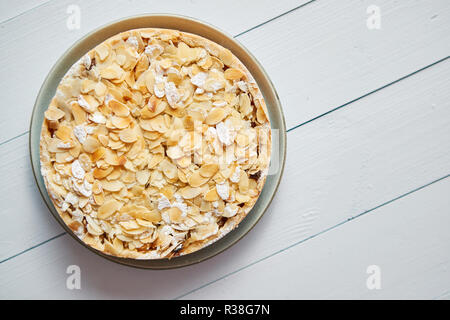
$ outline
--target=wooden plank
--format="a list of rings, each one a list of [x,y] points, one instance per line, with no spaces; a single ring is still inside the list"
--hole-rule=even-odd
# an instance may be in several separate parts
[[[13,6],[10,1],[0,1],[0,24],[5,22],[6,20],[13,19],[22,14],[26,12],[42,5],[48,2],[50,0],[15,0]]]
[[[5,23],[1,24],[0,43],[0,85],[2,89],[0,96],[2,103],[5,107],[0,122],[0,143],[17,136],[28,130],[29,122],[29,116],[23,116],[30,114],[40,87],[48,72],[59,57],[77,40],[87,33],[105,24],[123,17],[151,12],[173,13],[192,16],[215,25],[229,33],[235,35],[277,16],[308,1],[306,0],[287,0],[279,2],[268,0],[258,1],[256,6],[254,1],[242,1],[238,0],[222,1],[214,1],[203,0],[187,2],[183,0],[169,1],[123,1],[62,0],[51,2]],[[69,30],[66,25],[68,17],[67,10],[69,5],[78,5],[80,9],[80,29]]]
[[[183,297],[187,299],[207,299],[211,297],[218,299],[430,299],[450,288],[450,234],[447,229],[450,224],[450,199],[448,195],[450,191],[450,178],[447,178],[345,224],[305,243],[300,244]],[[367,268],[374,265],[380,269],[380,289],[369,289],[365,281],[374,273],[367,274]]]
[[[450,93],[447,89],[450,84],[450,61],[445,61],[353,104],[290,132],[288,136],[288,153],[285,174],[276,197],[265,216],[245,238],[225,252],[201,264],[177,270],[154,272],[135,270],[126,273],[126,267],[115,265],[96,256],[66,236],[58,238],[6,262],[0,264],[0,286],[13,296],[36,297],[170,298],[178,296],[331,227],[356,215],[449,173],[450,169]],[[0,235],[2,243],[8,241],[12,245],[2,247],[1,257],[7,257],[37,244],[24,241],[23,223],[34,218],[44,231],[35,236],[43,241],[58,233],[46,233],[49,213],[39,208],[41,202],[37,194],[32,178],[0,186],[0,193],[12,203],[7,205],[8,213],[17,213]],[[10,172],[27,171],[22,167],[13,167],[21,153],[24,158],[27,151],[27,143],[25,137],[19,139],[15,151],[0,145],[0,163],[10,163],[9,167],[0,168],[0,177]],[[68,264],[78,264],[86,275],[82,292],[65,290],[65,271]],[[26,197],[17,202],[17,197],[28,188]]]
[[[450,2],[445,0],[435,0],[432,5],[426,0],[417,1],[409,0],[398,2],[386,0],[377,2],[382,12],[382,30],[368,30],[366,26],[366,9],[373,1],[337,1],[322,0],[316,1],[238,37],[262,63],[275,83],[283,104],[288,128],[319,115],[444,57],[450,54],[450,25],[446,22],[450,12]],[[65,25],[67,17],[66,8],[73,1],[65,0],[52,3],[6,24],[0,37],[0,85],[3,89],[0,97],[4,105],[13,107],[6,108],[0,122],[0,143],[25,132],[28,128],[29,118],[21,115],[29,114],[40,86],[50,68],[61,54],[77,39],[87,32],[105,23],[123,16],[149,11],[179,13],[194,16],[216,25],[232,34],[237,34],[306,1],[285,1],[279,2],[267,0],[255,6],[253,2],[235,0],[217,3],[209,1],[192,3],[168,1],[155,3],[135,2],[132,7],[125,1],[106,8],[103,1],[81,1],[82,19],[80,30],[68,31]],[[44,33],[47,37],[35,37]],[[14,95],[9,92],[21,92]],[[33,47],[33,54],[28,53]]]
[[[244,35],[238,39],[252,52],[265,68],[277,88],[285,112],[287,127],[290,128],[313,118],[436,61],[450,55],[450,1],[444,0],[428,1],[424,0],[420,1],[407,0],[403,1],[379,1],[375,3],[381,10],[381,30],[369,30],[366,25],[366,21],[369,16],[366,12],[367,6],[375,4],[372,0],[363,1],[317,1],[295,12]]]
[[[28,135],[25,135],[10,143],[0,146],[1,150],[5,150],[6,154],[0,156],[0,163],[2,163],[0,188],[1,192],[0,197],[0,217],[4,222],[0,228],[2,231],[0,237],[0,261],[10,256],[48,239],[56,234],[60,234],[63,230],[51,215],[40,195],[31,170],[28,140]]]

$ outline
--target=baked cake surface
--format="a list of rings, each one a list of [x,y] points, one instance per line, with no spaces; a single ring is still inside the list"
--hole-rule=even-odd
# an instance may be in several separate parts
[[[249,212],[259,197],[267,176],[271,150],[271,128],[264,100],[256,83],[244,65],[227,49],[200,36],[168,29],[135,29],[115,35],[97,46],[71,67],[62,80],[45,114],[41,135],[40,151],[41,169],[47,190],[56,209],[69,228],[89,246],[110,255],[139,259],[168,258],[193,252],[219,239],[236,227]]]

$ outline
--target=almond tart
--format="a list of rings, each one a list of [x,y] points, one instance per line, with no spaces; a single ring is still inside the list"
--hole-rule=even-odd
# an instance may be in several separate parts
[[[47,190],[56,209],[67,226],[86,244],[102,252],[113,256],[138,259],[154,259],[169,258],[194,252],[216,241],[234,229],[250,211],[259,197],[267,177],[271,150],[271,132],[269,118],[263,97],[255,81],[244,65],[227,49],[203,37],[174,30],[153,28],[130,30],[109,38],[90,51],[74,64],[63,78],[46,112],[41,132],[40,151],[41,170]]]

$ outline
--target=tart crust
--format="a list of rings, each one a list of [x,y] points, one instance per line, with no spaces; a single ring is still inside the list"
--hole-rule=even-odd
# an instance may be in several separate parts
[[[88,245],[104,253],[119,257],[139,259],[169,258],[194,252],[216,241],[234,229],[251,210],[262,191],[268,172],[271,149],[271,132],[269,118],[263,97],[255,81],[245,66],[227,49],[205,38],[193,34],[167,29],[146,28],[127,31],[111,37],[90,51],[71,68],[61,81],[46,113],[42,128],[40,150],[41,169],[47,190],[58,213],[71,230]],[[189,113],[182,115],[182,110],[191,110],[193,103],[198,103],[207,111],[206,119],[191,131],[200,133],[203,139],[212,138],[205,145],[213,150],[216,143],[225,150],[228,144],[238,149],[247,143],[247,149],[242,159],[235,155],[224,164],[222,158],[218,162],[213,151],[208,163],[193,160],[186,169],[174,150],[178,150],[169,136],[178,129],[187,134]],[[161,116],[163,120],[150,123],[151,131],[143,129],[143,109],[148,107],[156,113],[162,101],[165,108],[159,115],[145,120],[150,120]],[[139,76],[146,72],[153,73],[153,82],[142,83]],[[161,153],[164,159],[150,169],[151,157]],[[128,158],[132,148],[139,143],[143,145],[135,158]],[[183,158],[191,158],[196,150],[183,150]],[[172,172],[175,164],[178,176],[168,178],[165,170]],[[202,72],[207,74],[206,80],[199,76],[195,82],[192,78]],[[208,178],[200,174],[208,175],[219,164],[217,172]],[[114,86],[120,92],[124,88],[125,96],[115,93]],[[193,84],[191,89],[184,81],[187,77]],[[184,122],[181,130],[175,117]],[[158,136],[154,146],[150,135]],[[107,177],[95,179],[111,171]],[[119,147],[117,154],[110,147]],[[114,56],[114,62],[104,63]],[[209,79],[221,81],[222,86]],[[159,132],[155,131],[161,126],[166,126]],[[205,201],[210,196],[216,201]],[[182,93],[188,97],[182,102]],[[136,182],[130,184],[134,174]],[[228,198],[224,190],[228,185]],[[208,68],[210,59],[213,66]]]

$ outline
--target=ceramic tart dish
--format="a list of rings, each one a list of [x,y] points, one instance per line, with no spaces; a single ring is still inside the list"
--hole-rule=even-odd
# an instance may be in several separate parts
[[[157,269],[179,267],[202,261],[224,250],[242,238],[258,221],[269,205],[277,188],[284,168],[286,140],[284,119],[276,92],[267,76],[251,54],[233,39],[210,25],[185,17],[170,15],[144,15],[123,19],[100,28],[83,38],[65,53],[50,72],[39,93],[32,115],[30,133],[30,152],[33,170],[39,190],[51,212],[69,234],[97,254],[115,262],[137,267]]]

